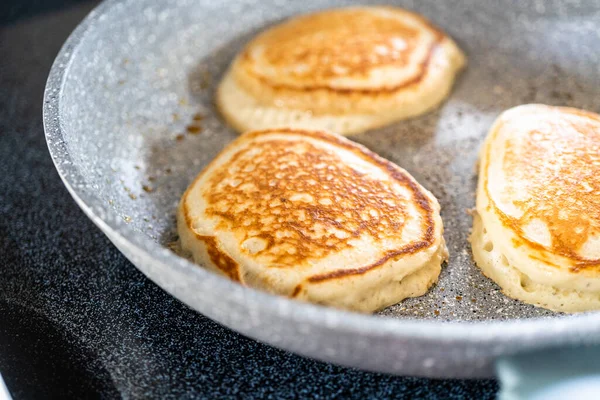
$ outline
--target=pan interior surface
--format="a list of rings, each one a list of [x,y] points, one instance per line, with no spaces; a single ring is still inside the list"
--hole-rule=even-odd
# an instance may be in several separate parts
[[[248,40],[261,30],[289,16],[314,10],[369,2],[307,0],[299,2],[241,0],[221,3],[207,0],[129,1],[102,8],[103,15],[86,31],[69,62],[62,86],[59,120],[70,157],[85,180],[81,184],[96,195],[99,203],[134,229],[167,248],[175,241],[175,210],[181,194],[196,175],[237,134],[222,121],[213,104],[214,90],[230,61]],[[436,286],[426,295],[385,309],[379,314],[392,317],[455,321],[503,320],[519,318],[549,317],[557,314],[506,298],[474,265],[467,240],[472,222],[468,210],[474,207],[476,182],[475,165],[481,143],[494,119],[502,110],[524,103],[541,103],[576,107],[600,112],[600,39],[598,28],[600,3],[524,2],[435,1],[434,0],[389,2],[421,13],[453,37],[468,56],[468,65],[447,101],[431,113],[351,138],[406,169],[440,200],[450,258]]]

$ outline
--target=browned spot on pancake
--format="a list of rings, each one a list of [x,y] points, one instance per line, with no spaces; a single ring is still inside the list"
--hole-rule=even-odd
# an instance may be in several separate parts
[[[398,200],[398,194],[387,185],[346,165],[335,153],[306,142],[273,139],[257,142],[237,153],[230,164],[214,171],[204,196],[207,202],[206,215],[221,217],[217,228],[235,231],[246,236],[241,240],[251,237],[262,242],[265,247],[253,254],[268,255],[273,265],[292,266],[304,263],[309,259],[320,259],[331,253],[351,246],[351,240],[367,234],[377,240],[401,235],[406,216],[404,199]]]
[[[540,261],[548,265],[559,268],[557,267],[560,267],[554,263],[546,257],[544,252],[540,251],[536,252],[538,253],[528,255],[530,256],[528,257],[533,260]]]
[[[415,74],[398,84],[374,88],[353,89],[337,88],[326,85],[308,85],[300,87],[274,83],[269,79],[253,73],[254,78],[258,79],[261,83],[269,87],[274,90],[288,90],[297,92],[320,91],[322,90],[330,92],[334,92],[341,95],[345,95],[358,94],[368,96],[374,96],[391,95],[396,93],[413,85],[416,85],[422,81],[427,73],[428,68],[432,57],[440,42],[437,42],[432,45],[427,53],[427,57],[420,62]]]
[[[355,275],[360,275],[374,268],[382,265],[389,260],[395,257],[400,257],[404,255],[414,253],[424,248],[428,247],[427,242],[423,241],[424,242],[418,242],[400,249],[387,252],[384,257],[383,257],[374,263],[363,267],[351,269],[337,270],[333,272],[324,274],[316,275],[309,278],[309,282],[314,283],[320,282],[332,279],[336,279],[341,277]],[[425,236],[433,238],[433,227],[430,226]]]
[[[302,289],[302,285],[300,284],[298,284],[294,289],[294,290],[291,295],[292,298],[296,297],[300,293]]]
[[[239,59],[245,72],[273,90],[311,91],[325,90],[343,94],[358,93],[363,95],[392,93],[421,81],[427,71],[430,60],[435,49],[446,36],[420,16],[407,11],[390,7],[369,7],[331,10],[298,17],[272,28],[260,35],[249,44]],[[372,70],[390,66],[398,71],[414,66],[413,70],[406,69],[406,75],[401,82],[369,88],[353,89],[333,86],[330,81],[343,78],[360,79],[368,78]],[[407,24],[402,18],[410,18],[416,25]]]
[[[548,252],[572,260],[571,272],[575,272],[600,266],[600,260],[583,258],[578,252],[589,237],[600,234],[600,115],[572,109],[552,107],[553,111],[562,115],[553,114],[538,124],[537,128],[526,133],[521,144],[508,143],[502,168],[510,173],[512,178],[507,180],[506,193],[516,193],[526,182],[528,199],[512,201],[514,205],[522,211],[523,215],[518,218],[504,214],[490,198],[490,202],[504,225],[515,231],[519,239],[540,252],[536,258],[553,266],[544,253]],[[551,245],[547,247],[527,239],[523,229],[533,220],[540,220],[547,226],[551,237]],[[491,154],[488,147],[488,161]],[[486,169],[490,168],[487,162]]]
[[[196,237],[204,242],[206,246],[207,252],[212,262],[227,276],[232,280],[237,282],[241,282],[239,274],[239,267],[238,263],[221,250],[219,248],[215,238],[211,236],[196,235]]]
[[[387,252],[381,259],[369,265],[355,269],[339,270],[329,274],[308,278],[312,283],[363,273],[384,264],[389,259],[417,252],[432,245],[434,241],[434,212],[430,200],[417,183],[392,163],[354,143],[324,132],[286,129],[249,132],[240,139],[246,141],[271,133],[287,133],[301,135],[327,142],[353,153],[367,162],[377,165],[391,177],[393,181],[411,192],[411,199],[400,199],[389,183],[376,180],[346,165],[335,153],[313,145],[309,142],[276,139],[257,142],[238,151],[226,165],[216,169],[206,184],[208,189],[203,193],[207,204],[206,214],[219,217],[217,228],[233,232],[242,243],[251,238],[253,245],[244,250],[248,256],[262,256],[268,258],[270,267],[297,267],[336,251],[352,247],[351,239],[368,235],[377,240],[401,235],[406,216],[404,201],[411,201],[421,215],[423,236],[403,247]],[[192,227],[185,201],[184,212],[187,226]],[[294,296],[299,294],[297,287]]]
[[[266,35],[259,37],[253,45],[264,46],[264,58],[270,65],[286,69],[294,65],[302,65],[303,68],[288,71],[293,76],[314,78],[363,75],[371,69],[392,64],[402,66],[406,65],[410,53],[418,36],[418,31],[395,19],[356,9],[346,9],[319,13],[293,19],[273,29]]]

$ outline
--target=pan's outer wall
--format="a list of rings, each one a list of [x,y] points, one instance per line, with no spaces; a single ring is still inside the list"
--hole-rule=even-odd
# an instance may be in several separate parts
[[[103,174],[89,170],[86,159],[104,151],[89,135],[102,135],[104,126],[96,126],[84,131],[72,110],[74,104],[93,97],[86,91],[63,93],[65,81],[78,79],[72,75],[74,60],[91,46],[99,47],[115,38],[98,37],[98,26],[111,24],[111,18],[117,15],[132,19],[127,23],[136,24],[136,14],[160,21],[162,14],[155,9],[194,5],[218,16],[220,7],[238,7],[242,2],[222,2],[179,0],[163,1],[108,0],[100,5],[73,33],[59,54],[50,74],[44,100],[44,124],[50,152],[63,181],[78,204],[94,222],[139,269],[162,288],[194,309],[235,330],[261,341],[317,359],[370,370],[397,374],[436,377],[484,377],[493,374],[493,360],[499,356],[549,346],[600,342],[600,315],[590,314],[571,317],[470,323],[464,322],[448,323],[358,315],[295,302],[241,287],[197,267],[178,257],[149,237],[137,223],[141,218],[129,224],[104,197]],[[513,15],[527,18],[536,12],[544,13],[560,27],[562,18],[580,18],[583,24],[600,18],[600,2],[586,2],[585,6],[570,4],[568,9],[560,1],[536,2],[534,11],[524,9],[521,1],[500,3],[474,3],[472,7],[460,2],[445,2],[443,7],[454,7],[460,3],[466,10],[476,8],[489,11],[490,23],[506,9],[515,8]],[[115,100],[108,96],[105,103],[83,104],[93,113]],[[256,7],[284,7],[285,2],[255,2]],[[311,7],[323,7],[348,3],[312,1]],[[577,55],[567,42],[562,42],[563,50]],[[131,41],[139,40],[133,32],[122,32]],[[597,81],[599,73],[598,69],[588,72]],[[107,168],[122,167],[113,165],[113,160],[105,160]],[[407,7],[414,8],[414,2],[405,1]],[[444,15],[438,15],[436,20],[444,23]],[[440,10],[440,6],[432,4],[432,9]],[[104,87],[111,82],[98,82]],[[466,15],[465,29],[469,29]],[[150,119],[152,115],[141,116]]]

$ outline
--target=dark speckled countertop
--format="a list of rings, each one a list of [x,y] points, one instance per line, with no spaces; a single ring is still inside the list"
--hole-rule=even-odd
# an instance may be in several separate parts
[[[41,116],[42,94],[49,68],[62,43],[71,31],[93,6],[94,2],[17,0],[1,2],[0,12],[0,370],[14,398],[294,398],[478,398],[493,398],[497,388],[495,381],[467,381],[433,380],[368,373],[305,359],[243,337],[211,321],[172,298],[138,272],[80,211],[63,186],[53,166],[45,144]]]

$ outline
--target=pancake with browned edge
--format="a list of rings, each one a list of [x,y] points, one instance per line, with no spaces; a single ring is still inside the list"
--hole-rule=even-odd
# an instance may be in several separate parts
[[[516,107],[503,113],[493,125],[482,148],[477,195],[477,212],[471,237],[474,258],[484,274],[497,282],[508,296],[542,307],[557,311],[572,312],[600,309],[600,115],[582,110],[533,104]]]
[[[218,88],[217,103],[222,114],[229,123],[240,132],[277,127],[291,127],[316,130],[327,129],[344,135],[362,132],[427,112],[443,101],[449,93],[458,72],[466,62],[465,56],[452,39],[421,16],[399,8],[378,6],[334,9],[295,17],[264,31],[249,43],[234,60]]]
[[[437,279],[447,252],[442,235],[443,228],[438,201],[403,169],[339,135],[317,131],[275,129],[246,133],[230,144],[201,172],[182,197],[178,212],[178,227],[182,248],[191,254],[196,262],[243,284],[293,298],[350,310],[372,312],[411,297],[423,295]]]

